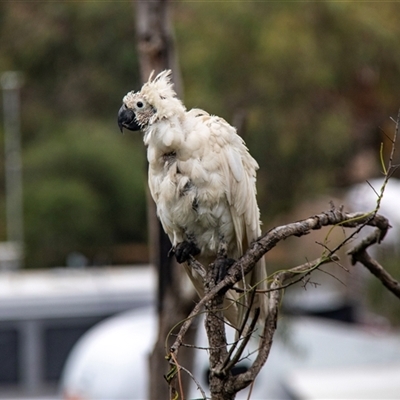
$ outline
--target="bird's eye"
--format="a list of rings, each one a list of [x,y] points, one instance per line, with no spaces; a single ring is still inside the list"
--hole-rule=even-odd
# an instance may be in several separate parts
[[[142,103],[144,102],[138,101],[136,104],[138,108],[142,108],[144,104]]]

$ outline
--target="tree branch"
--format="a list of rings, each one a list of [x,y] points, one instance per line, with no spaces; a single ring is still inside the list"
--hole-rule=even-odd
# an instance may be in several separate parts
[[[238,260],[233,265],[223,280],[213,287],[197,304],[182,325],[178,335],[170,350],[176,357],[183,340],[183,338],[190,326],[193,320],[201,311],[204,305],[212,299],[215,295],[221,291],[225,291],[230,288],[242,278],[243,274],[247,274],[264,255],[273,248],[281,241],[286,239],[291,236],[302,236],[309,233],[313,230],[318,230],[325,226],[338,226],[350,228],[355,228],[361,225],[366,225],[377,227],[379,233],[375,238],[379,242],[384,238],[390,226],[388,220],[383,216],[376,214],[358,212],[356,213],[347,213],[337,209],[333,208],[330,211],[315,215],[303,220],[274,228],[267,232],[252,244],[246,253]],[[278,290],[281,290],[281,286],[271,285],[271,289],[272,293]],[[291,270],[291,274],[295,273]]]
[[[381,231],[378,225],[378,229],[374,231],[351,250],[347,253],[351,256],[352,266],[359,262],[363,265],[374,275],[379,279],[384,286],[396,296],[400,299],[400,283],[396,280],[375,260],[367,253],[367,248],[373,244],[378,243],[382,240]],[[397,167],[393,165],[394,154],[396,149],[396,142],[399,131],[400,119],[400,108],[396,120],[391,118],[395,125],[395,129],[393,139],[391,139],[392,145],[387,168],[385,166],[382,155],[381,158],[382,166],[385,176],[384,181],[377,198],[377,204],[375,212],[379,210],[386,186],[392,174]]]
[[[391,276],[377,261],[370,257],[366,249],[373,244],[379,242],[379,232],[380,231],[376,230],[367,237],[351,250],[348,253],[351,257],[352,266],[359,262],[363,265],[374,275],[381,281],[383,285],[395,295],[400,298],[400,283]]]
[[[353,266],[356,262],[360,262],[363,265],[374,275],[379,279],[384,286],[396,296],[400,299],[400,283],[391,276],[375,259],[371,258],[365,249],[355,249],[348,253],[352,256],[352,262]]]
[[[376,228],[372,235],[368,236],[362,243],[364,249],[375,243],[381,242],[390,227],[388,220],[384,217],[373,212],[367,213],[360,212],[354,213],[346,213],[333,207],[330,211],[312,216],[304,220],[273,228],[253,243],[245,254],[232,265],[224,279],[217,284],[209,284],[210,280],[216,282],[210,276],[210,268],[205,279],[207,286],[205,295],[196,305],[188,317],[182,324],[179,333],[169,351],[174,355],[170,360],[176,359],[184,337],[194,318],[199,315],[204,305],[208,311],[206,317],[206,326],[210,342],[210,356],[211,368],[210,383],[213,387],[213,399],[233,399],[235,394],[253,382],[268,358],[277,324],[278,313],[284,288],[297,282],[316,269],[322,264],[329,262],[337,262],[338,258],[333,252],[326,248],[321,258],[287,270],[275,273],[272,278],[272,282],[268,291],[270,292],[269,309],[260,341],[257,355],[251,367],[244,373],[232,376],[226,365],[232,366],[231,359],[232,354],[227,351],[224,323],[222,316],[223,300],[224,295],[228,289],[232,289],[236,283],[256,265],[257,261],[280,242],[291,236],[296,236],[300,237],[325,226],[338,226],[346,228],[357,228],[368,225]],[[389,287],[400,289],[398,283],[392,279],[387,279]],[[244,348],[240,345],[233,358],[237,360]],[[370,260],[369,265],[377,265],[374,260]],[[223,394],[218,391],[223,386]],[[299,279],[292,279],[300,274]],[[203,272],[201,265],[197,268]],[[353,257],[359,254],[355,252]],[[215,336],[220,337],[214,340]]]
[[[274,276],[271,286],[271,293],[269,303],[269,310],[263,333],[260,341],[257,355],[255,360],[249,370],[233,378],[234,380],[234,387],[237,392],[248,386],[252,382],[254,381],[268,358],[273,339],[277,326],[277,320],[283,292],[282,288],[287,287],[286,282],[299,274],[303,274],[308,275],[309,274],[323,264],[337,261],[337,256],[333,255],[329,257],[320,258],[312,262],[306,263],[288,270],[277,272]],[[289,284],[297,282],[298,280],[294,281]]]

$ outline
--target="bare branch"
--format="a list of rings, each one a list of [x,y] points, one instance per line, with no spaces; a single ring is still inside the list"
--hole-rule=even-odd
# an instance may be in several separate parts
[[[355,228],[361,225],[366,225],[377,227],[377,232],[376,241],[379,243],[384,237],[390,226],[388,220],[383,216],[376,214],[358,212],[356,213],[346,213],[339,209],[334,209],[310,217],[304,220],[273,228],[252,244],[249,250],[238,260],[233,265],[223,280],[209,290],[205,296],[199,301],[183,324],[175,341],[169,350],[176,355],[183,341],[183,338],[190,326],[193,318],[199,315],[203,306],[208,302],[218,293],[233,287],[233,285],[242,279],[243,273],[247,274],[261,258],[266,253],[276,246],[279,242],[291,236],[303,236],[311,231],[320,229],[324,226],[340,226],[346,228]],[[293,277],[300,272],[305,272],[302,268],[309,263],[285,272],[288,274],[285,278]],[[271,293],[279,291],[285,286],[277,285],[275,279],[270,289]]]
[[[351,257],[352,263],[353,265],[359,262],[363,265],[374,275],[378,278],[385,287],[395,295],[400,298],[400,283],[396,280],[374,259],[367,253],[367,248],[376,243],[380,243],[383,238],[380,226],[377,227],[379,228],[375,230],[350,251],[348,253]],[[385,178],[377,198],[377,205],[375,210],[375,214],[379,210],[386,186],[392,174],[397,167],[393,165],[394,154],[396,149],[396,144],[400,123],[400,108],[397,116],[397,120],[391,119],[395,124],[395,130],[393,139],[391,139],[392,145],[387,168],[386,168],[381,155],[382,166],[385,174]]]
[[[313,262],[308,262],[302,265],[283,271],[277,272],[274,276],[273,281],[271,284],[271,293],[269,305],[269,310],[261,339],[259,344],[258,353],[255,360],[249,370],[233,378],[235,390],[238,391],[246,387],[252,382],[254,381],[267,359],[272,345],[273,337],[277,327],[277,319],[282,296],[282,288],[288,285],[284,283],[299,274],[309,274],[323,263],[338,260],[333,254],[329,260],[323,259],[318,259]],[[303,279],[305,275],[301,275],[301,279]]]
[[[269,305],[269,310],[265,324],[264,331],[259,344],[259,351],[251,367],[245,372],[233,378],[233,385],[236,391],[237,392],[251,384],[254,380],[267,360],[272,344],[273,337],[277,327],[277,321],[279,306],[281,302],[282,292],[281,290],[276,290],[271,293]],[[281,272],[276,274],[270,288],[275,289],[281,287],[285,279],[285,272]]]
[[[256,311],[255,317],[253,319],[249,327],[249,331],[245,337],[244,337],[232,359],[230,359],[230,358],[234,351],[230,351],[222,367],[222,370],[226,373],[231,370],[232,367],[238,362],[242,355],[248,343],[255,328],[257,320],[259,316],[260,312],[259,307]],[[231,350],[235,348],[232,346]]]
[[[352,263],[360,262],[362,264],[373,274],[381,281],[384,286],[396,296],[400,299],[400,283],[391,276],[377,261],[370,257],[366,250],[362,246],[357,248],[348,253],[352,256]]]
[[[276,290],[280,290],[285,289],[299,282],[304,279],[304,277],[310,274],[316,269],[318,269],[321,265],[332,262],[338,263],[339,259],[334,253],[332,255],[321,257],[313,261],[305,263],[299,266],[290,269],[285,272],[293,271],[293,277],[296,275],[302,275],[297,279],[292,281],[277,288],[271,289],[273,288],[262,290],[255,290],[255,294],[269,293]],[[246,289],[238,288],[234,286],[232,289],[239,293],[243,293]],[[253,291],[258,284],[258,283],[247,290],[248,291]],[[274,276],[275,274],[271,275]]]
[[[185,372],[186,372],[195,383],[197,387],[197,389],[201,392],[202,398],[202,399],[206,400],[207,398],[204,390],[191,372],[187,369],[182,366],[178,366]]]

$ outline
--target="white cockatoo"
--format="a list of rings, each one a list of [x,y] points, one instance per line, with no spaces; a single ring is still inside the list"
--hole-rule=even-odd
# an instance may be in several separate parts
[[[200,296],[204,294],[202,277],[187,264],[188,257],[195,256],[206,267],[215,260],[222,245],[226,248],[227,264],[240,257],[252,241],[261,235],[259,210],[256,199],[256,171],[259,166],[249,153],[243,140],[225,120],[199,109],[186,110],[173,89],[170,70],[165,70],[154,78],[150,77],[139,92],[129,92],[123,99],[123,104],[118,113],[118,122],[120,129],[143,130],[149,165],[148,181],[151,194],[157,206],[157,213],[163,227],[172,242],[172,249],[179,263],[184,263],[187,272]],[[224,315],[237,329],[241,328],[246,311],[250,306],[250,320],[258,307],[260,311],[260,318],[265,320],[268,304],[268,295],[264,292],[267,287],[267,274],[264,260],[260,260],[254,268],[237,286],[242,290],[229,290],[226,295]],[[259,291],[252,300],[247,290],[255,287]],[[221,263],[216,263],[220,268],[224,269]]]

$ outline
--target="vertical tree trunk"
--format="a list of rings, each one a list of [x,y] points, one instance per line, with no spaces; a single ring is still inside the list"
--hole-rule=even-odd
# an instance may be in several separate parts
[[[234,400],[236,393],[230,390],[231,375],[230,371],[224,375],[219,375],[214,372],[221,368],[228,356],[224,317],[223,315],[224,303],[224,294],[218,294],[206,304],[205,308],[207,312],[205,318],[205,326],[209,341],[209,356],[210,364],[209,385],[212,400]],[[208,294],[215,286],[217,270],[209,268],[205,284],[205,293]]]
[[[183,278],[183,269],[176,263],[174,258],[168,256],[171,245],[167,236],[163,231],[161,225],[156,216],[155,204],[148,193],[148,219],[150,254],[151,262],[157,269],[159,279],[158,292],[158,301],[159,329],[155,346],[149,360],[149,400],[161,400],[170,398],[168,386],[164,378],[169,368],[166,360],[165,339],[176,324],[186,318],[193,304],[193,298],[184,298],[183,294],[188,290],[181,290]],[[172,69],[175,89],[180,97],[182,93],[180,74],[175,49],[170,17],[169,2],[165,0],[136,2],[136,20],[137,40],[142,82],[147,81],[150,74],[153,70],[157,73],[167,68]],[[180,363],[190,370],[193,359],[193,350],[188,349],[180,358]],[[194,341],[196,329],[193,329],[186,341]],[[188,379],[184,379],[184,388],[188,386]]]
[[[172,69],[174,86],[178,95],[182,97],[182,86],[178,59],[174,44],[174,39],[170,13],[169,0],[158,0],[156,1],[141,1],[135,2],[136,6],[136,23],[137,41],[142,81],[147,81],[150,74],[154,69],[156,74],[167,68]]]

